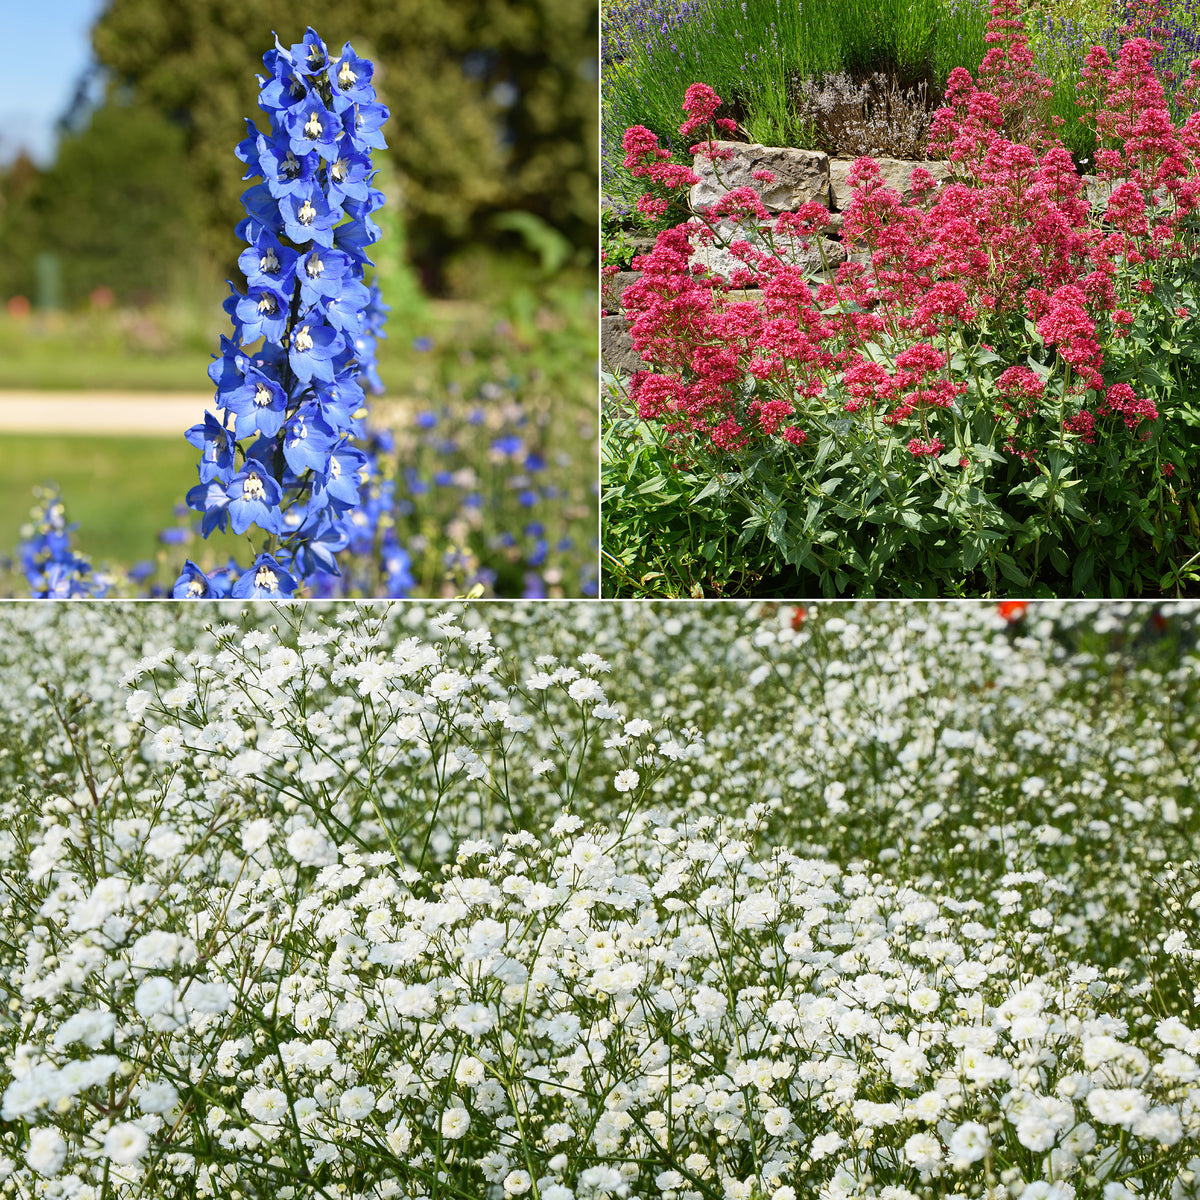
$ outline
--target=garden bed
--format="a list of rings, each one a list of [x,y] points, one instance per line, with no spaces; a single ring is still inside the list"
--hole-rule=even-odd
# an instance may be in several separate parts
[[[1082,97],[1099,140],[1095,171],[1083,172],[1048,123],[1049,85],[1037,73],[1013,3],[995,4],[992,47],[977,80],[956,69],[931,127],[930,161],[830,160],[820,152],[729,140],[744,133],[713,90],[697,82],[687,93],[682,137],[695,143],[689,164],[676,164],[649,129],[634,127],[625,134],[626,168],[642,182],[641,219],[665,224],[653,251],[612,263],[634,269],[608,290],[607,368],[629,378],[628,396],[607,410],[638,413],[640,426],[611,422],[605,456],[606,559],[616,594],[638,594],[643,579],[668,590],[690,578],[686,594],[789,583],[808,595],[1180,595],[1200,582],[1195,466],[1200,450],[1200,346],[1191,335],[1198,285],[1193,125],[1173,117],[1195,80],[1168,102],[1154,71],[1154,43],[1129,37],[1115,63],[1097,49],[1086,67]],[[670,492],[688,513],[688,532],[662,530],[675,549],[653,546],[656,497]],[[674,552],[690,560],[679,572],[666,565]]]

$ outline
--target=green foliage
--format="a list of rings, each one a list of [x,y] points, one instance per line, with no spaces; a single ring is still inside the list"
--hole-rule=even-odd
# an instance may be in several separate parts
[[[55,253],[62,264],[64,301],[70,306],[82,302],[96,287],[108,287],[120,301],[142,301],[163,296],[196,272],[195,233],[202,209],[190,180],[183,127],[148,106],[111,101],[93,113],[86,129],[63,136],[56,163],[13,196],[0,219],[0,238],[7,248],[0,265],[0,294],[36,296],[35,261],[38,253]]]
[[[309,19],[332,48],[348,41],[376,64],[375,84],[393,114],[385,132],[402,184],[414,257],[432,266],[449,244],[479,236],[481,218],[493,212],[527,209],[559,228],[574,245],[592,246],[595,238],[596,89],[594,68],[597,10],[594,0],[454,0],[432,5],[416,0],[346,0],[333,10],[306,17],[285,0],[184,0],[163,6],[158,0],[112,0],[92,33],[96,55],[142,102],[179,117],[186,124],[188,156],[205,209],[203,227],[210,252],[224,262],[233,257],[230,232],[240,216],[241,168],[231,149],[244,135],[244,118],[256,112],[257,75],[274,30],[285,45],[299,40]],[[506,107],[508,86],[516,89],[516,102]]]
[[[607,378],[607,410],[602,423],[601,479],[603,595],[612,598],[694,598],[748,595],[803,595],[796,572],[779,569],[775,550],[762,521],[756,521],[753,502],[735,472],[711,472],[707,465],[679,462],[659,430],[644,421],[614,415],[618,390],[614,380]]]

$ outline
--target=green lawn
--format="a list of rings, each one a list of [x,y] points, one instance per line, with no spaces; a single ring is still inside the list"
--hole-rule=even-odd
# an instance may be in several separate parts
[[[29,520],[34,486],[57,482],[70,519],[81,523],[74,542],[99,565],[108,560],[129,563],[154,556],[159,530],[175,525],[173,506],[182,503],[187,490],[197,481],[198,452],[181,437],[174,438],[5,435],[0,440],[0,555],[9,555],[20,539],[20,526]],[[188,553],[184,546],[166,547],[170,567],[181,565]]]

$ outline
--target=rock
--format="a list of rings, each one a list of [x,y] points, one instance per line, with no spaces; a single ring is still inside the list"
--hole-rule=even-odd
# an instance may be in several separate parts
[[[1095,175],[1085,175],[1081,177],[1084,181],[1086,198],[1093,209],[1105,211],[1112,193],[1125,180],[1106,181]],[[1164,188],[1159,188],[1152,194],[1157,202],[1158,207],[1148,212],[1148,220],[1151,213],[1159,213],[1167,207],[1170,201],[1170,193]]]
[[[602,276],[601,287],[601,307],[604,312],[612,314],[619,312],[622,307],[621,298],[626,287],[641,277],[641,272],[622,271],[612,275]]]
[[[1083,175],[1086,197],[1091,207],[1100,209],[1105,208],[1110,197],[1116,185],[1113,181],[1105,181],[1096,175]]]
[[[713,204],[731,190],[747,186],[756,192],[769,212],[777,213],[795,210],[805,203],[815,201],[830,206],[829,156],[815,151],[730,142],[716,142],[719,148],[733,150],[733,158],[716,164],[701,155],[694,156],[693,169],[701,181],[691,187],[690,198],[692,208],[696,209]],[[769,184],[751,177],[755,170],[767,170],[775,176],[775,181]]]
[[[630,375],[639,370],[652,370],[653,366],[640,358],[634,349],[629,332],[629,321],[619,314],[601,317],[601,362],[604,369],[614,375]]]
[[[874,158],[887,187],[900,193],[904,203],[910,203],[914,197],[910,187],[912,171],[918,167],[924,168],[936,181],[943,182],[951,177],[950,165],[944,162],[899,160],[887,158]],[[840,210],[848,207],[854,191],[848,186],[847,180],[855,160],[849,159],[836,159],[831,161],[829,166],[833,207]]]
[[[797,240],[795,253],[780,253],[779,257],[796,265],[808,276],[826,276],[826,263],[831,271],[846,260],[846,252],[840,242],[819,237],[808,240],[808,250],[801,249]],[[698,234],[691,237],[696,250],[692,263],[702,263],[710,272],[729,280],[736,271],[746,269],[746,264],[723,245],[713,242],[705,244],[699,241]],[[721,240],[727,244],[739,240],[746,241],[766,253],[771,253],[771,247],[761,235],[731,222],[722,222],[716,227]],[[785,238],[778,250],[785,250],[791,243]],[[693,225],[699,230],[701,223],[694,220]]]

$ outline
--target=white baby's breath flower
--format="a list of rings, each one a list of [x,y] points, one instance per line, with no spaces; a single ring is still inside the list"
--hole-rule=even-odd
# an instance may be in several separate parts
[[[617,773],[613,781],[614,788],[617,792],[624,793],[630,792],[636,788],[639,782],[639,775],[637,771],[632,769],[626,769]]]
[[[172,763],[182,760],[189,752],[181,730],[173,726],[164,726],[156,734],[152,744],[159,760],[166,763]]]
[[[132,1164],[143,1157],[149,1145],[149,1136],[139,1125],[129,1122],[122,1122],[111,1127],[105,1136],[103,1146],[103,1153],[113,1163],[120,1166]]]
[[[25,1153],[25,1161],[29,1168],[43,1177],[50,1178],[56,1175],[65,1163],[67,1151],[67,1146],[58,1129],[42,1127],[31,1129],[29,1143]]]
[[[364,1087],[355,1087],[344,1092],[339,1099],[338,1109],[341,1116],[348,1121],[360,1121],[370,1114],[375,1108],[375,1096],[371,1089]]]
[[[307,866],[325,866],[337,862],[336,852],[323,831],[309,826],[300,826],[289,835],[286,846],[288,852],[299,864]]]
[[[470,1117],[466,1109],[460,1106],[455,1106],[444,1111],[441,1119],[440,1126],[442,1137],[448,1140],[457,1140],[466,1135],[470,1125]]]

